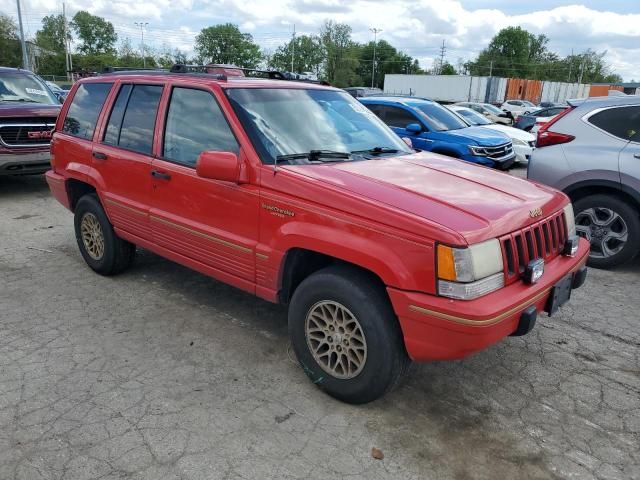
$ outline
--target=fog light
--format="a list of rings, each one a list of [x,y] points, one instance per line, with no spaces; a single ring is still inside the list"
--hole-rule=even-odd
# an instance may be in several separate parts
[[[574,257],[578,250],[579,241],[579,237],[574,235],[574,236],[569,237],[565,243],[562,254],[566,256]]]
[[[529,262],[526,268],[524,278],[525,283],[532,284],[536,283],[542,276],[544,272],[544,259],[536,259]]]

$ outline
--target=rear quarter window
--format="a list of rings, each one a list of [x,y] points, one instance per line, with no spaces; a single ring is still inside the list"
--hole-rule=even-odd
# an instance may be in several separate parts
[[[630,140],[636,142],[640,141],[640,106],[630,106],[626,107],[614,107],[603,110],[589,117],[588,122],[604,131],[621,139],[626,141]]]
[[[74,136],[87,139],[92,139],[97,120],[112,85],[111,83],[89,83],[81,84],[77,89],[63,123],[62,131]]]

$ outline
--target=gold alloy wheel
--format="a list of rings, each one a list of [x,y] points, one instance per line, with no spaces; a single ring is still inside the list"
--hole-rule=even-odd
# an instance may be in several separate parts
[[[93,260],[101,260],[104,254],[104,236],[102,228],[96,216],[92,213],[85,213],[81,219],[80,228],[82,240],[86,251]]]
[[[305,335],[309,349],[313,357],[323,370],[332,376],[339,379],[350,379],[356,377],[362,370],[366,362],[367,354],[367,345],[362,328],[356,317],[343,305],[334,301],[324,300],[317,303],[310,308],[305,321]]]

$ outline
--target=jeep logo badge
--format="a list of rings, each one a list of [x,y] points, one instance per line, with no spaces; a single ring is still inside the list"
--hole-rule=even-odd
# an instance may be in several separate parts
[[[535,218],[543,215],[543,212],[541,208],[534,208],[536,209],[532,209],[529,211],[529,215],[531,218]]]

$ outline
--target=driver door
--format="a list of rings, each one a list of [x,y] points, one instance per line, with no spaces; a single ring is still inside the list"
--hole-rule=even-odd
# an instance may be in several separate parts
[[[383,106],[384,121],[397,135],[411,139],[413,148],[430,151],[433,141],[428,138],[428,130],[417,116],[413,113],[403,108],[392,106]],[[410,124],[419,124],[422,128],[422,132],[410,132],[406,127]]]

